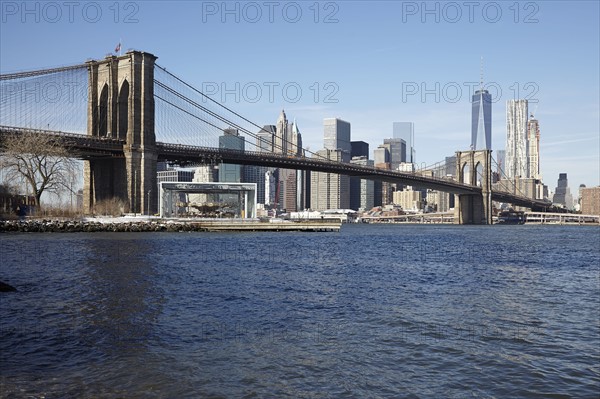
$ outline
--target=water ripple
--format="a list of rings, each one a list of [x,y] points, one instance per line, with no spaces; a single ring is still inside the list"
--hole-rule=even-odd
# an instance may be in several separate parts
[[[597,397],[600,390],[600,297],[598,229],[583,227],[512,226],[500,228],[456,226],[348,226],[338,234],[259,233],[123,234],[5,234],[0,237],[0,276],[20,291],[0,296],[0,391],[3,397],[244,397],[249,398],[462,397]]]

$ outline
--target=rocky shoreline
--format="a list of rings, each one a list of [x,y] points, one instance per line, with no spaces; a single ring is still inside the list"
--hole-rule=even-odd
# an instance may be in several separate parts
[[[117,218],[108,218],[110,219],[74,220],[32,219],[23,221],[15,220],[0,220],[0,232],[35,233],[72,233],[83,232],[87,233],[104,232],[191,232],[237,231],[339,231],[342,223],[338,220],[306,221],[290,221],[262,222],[256,219],[238,219],[190,220],[165,220],[161,219],[127,220],[121,220]]]
[[[206,231],[206,229],[199,224],[194,223],[174,222],[145,221],[125,222],[108,222],[73,220],[66,221],[56,220],[37,220],[17,221],[13,220],[11,221],[0,221],[0,232],[74,232],[165,232],[198,231]]]

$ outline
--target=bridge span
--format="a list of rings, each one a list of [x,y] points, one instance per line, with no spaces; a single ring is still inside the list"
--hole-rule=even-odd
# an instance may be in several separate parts
[[[156,150],[159,160],[183,165],[209,163],[214,164],[225,163],[262,166],[342,174],[372,180],[403,184],[461,195],[481,194],[481,187],[469,185],[452,180],[426,176],[415,173],[401,172],[360,165],[337,162],[324,159],[292,156],[254,151],[242,151],[227,149],[156,142]],[[54,137],[67,147],[74,157],[84,160],[103,158],[123,158],[125,140],[105,137],[90,136],[81,134],[47,130],[4,126],[0,126],[0,146],[3,136],[13,134],[42,134]],[[546,202],[499,191],[493,191],[492,200],[510,203],[540,211],[548,209],[552,204]]]
[[[132,50],[121,56],[108,56],[102,60],[91,60],[83,64],[67,67],[0,75],[0,83],[5,85],[6,109],[11,112],[2,114],[0,125],[0,141],[10,134],[29,134],[48,135],[61,141],[69,150],[72,156],[84,160],[84,210],[89,213],[97,202],[115,197],[123,199],[134,212],[155,213],[158,206],[157,199],[150,193],[157,188],[157,162],[162,160],[182,164],[222,163],[252,165],[340,174],[380,181],[403,184],[455,194],[457,199],[455,220],[460,224],[473,223],[491,224],[492,220],[492,200],[505,202],[539,211],[546,211],[551,207],[551,203],[510,193],[493,190],[491,178],[491,151],[458,151],[456,180],[428,176],[328,160],[315,156],[311,157],[284,155],[287,151],[255,151],[223,149],[216,146],[178,144],[182,138],[216,133],[221,134],[227,129],[238,129],[247,136],[257,138],[256,133],[261,127],[213,100],[155,63],[157,57],[150,53]],[[38,97],[29,95],[28,86],[20,83],[28,79],[36,79],[33,87],[43,87],[39,82],[46,76],[55,86],[63,80],[64,86],[70,88],[66,108],[50,103],[47,108],[38,108]],[[71,118],[85,117],[85,127],[74,129],[61,127],[73,124]],[[477,180],[476,173],[464,174],[467,165],[472,172],[483,166],[481,180]],[[171,137],[157,136],[157,131],[162,135],[166,128],[171,133]],[[207,106],[214,103],[218,107],[216,111]],[[85,104],[73,100],[80,97]],[[23,101],[33,98],[34,104]],[[50,129],[50,122],[59,128]],[[160,112],[156,111],[156,104],[160,104]],[[83,134],[66,133],[75,131]]]

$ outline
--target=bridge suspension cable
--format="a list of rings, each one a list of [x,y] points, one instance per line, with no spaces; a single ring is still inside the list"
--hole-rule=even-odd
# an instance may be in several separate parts
[[[507,176],[502,168],[492,156],[492,165],[496,167],[496,168],[500,173],[500,178],[499,183],[504,192],[513,194],[517,194],[523,197],[528,197],[517,185],[515,179],[511,179]],[[509,185],[512,185],[510,188]],[[512,193],[510,189],[511,189],[512,188]]]
[[[86,65],[78,65],[76,66],[47,69],[43,70],[1,75],[0,84],[0,125],[86,134],[87,130],[88,74]]]
[[[4,74],[0,74],[0,81],[9,80],[19,79],[51,74],[64,72],[79,69],[87,69],[87,64],[78,64],[74,65],[54,68],[50,68],[38,70],[28,71]]]
[[[217,135],[221,135],[225,128],[234,128],[248,137],[254,139],[254,143],[246,142],[260,151],[261,144],[267,144],[276,150],[284,152],[283,143],[279,144],[273,140],[267,143],[258,133],[265,132],[264,128],[226,106],[213,99],[180,78],[156,64],[155,77],[155,97],[179,112],[180,118],[174,122],[175,126],[166,126],[171,124],[170,119],[174,119],[167,110],[157,108],[157,117],[163,121],[157,123],[157,135],[166,135],[168,130],[170,131],[169,138],[178,142],[183,139],[181,132],[190,131],[201,131],[209,136],[202,138],[187,137],[197,144],[201,141],[200,145],[216,146]],[[325,158],[306,149],[293,148],[293,153],[310,154],[315,158]],[[202,122],[211,127],[210,131],[205,127],[198,126],[198,121]],[[189,120],[185,123],[183,119]]]

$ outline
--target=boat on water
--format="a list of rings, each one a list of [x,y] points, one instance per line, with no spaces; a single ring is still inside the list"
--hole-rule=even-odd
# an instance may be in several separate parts
[[[520,211],[508,210],[504,210],[506,211],[501,211],[498,215],[497,220],[497,224],[525,224],[525,216],[524,212]]]

